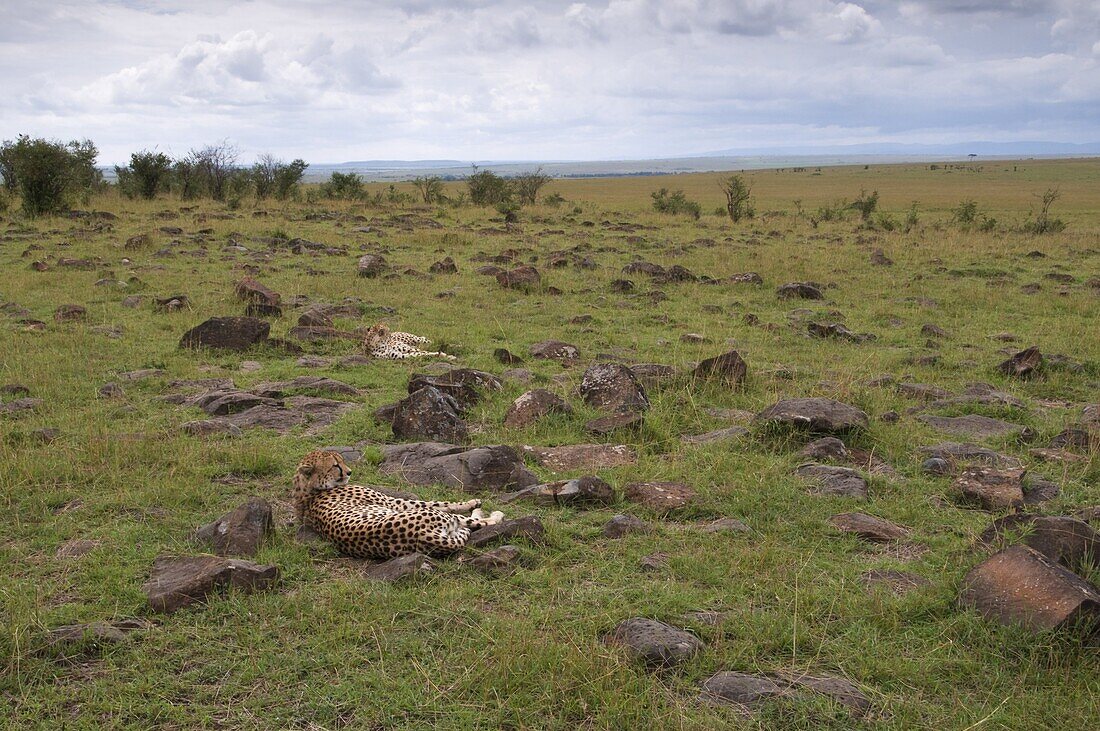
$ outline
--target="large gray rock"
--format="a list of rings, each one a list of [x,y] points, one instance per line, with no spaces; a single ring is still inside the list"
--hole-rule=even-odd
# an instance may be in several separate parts
[[[813,483],[816,487],[815,492],[824,495],[833,495],[865,499],[868,494],[868,486],[864,477],[854,469],[843,467],[808,463],[799,466],[796,470],[797,475]]]
[[[216,554],[226,556],[255,556],[262,542],[273,533],[274,526],[271,505],[265,500],[253,496],[242,505],[214,521],[199,528],[194,535],[195,540],[208,546]]]
[[[909,530],[884,519],[863,513],[843,513],[832,516],[828,521],[841,532],[854,534],[867,541],[879,543],[886,543],[903,539],[909,535]]]
[[[702,361],[695,369],[693,374],[696,378],[720,380],[730,386],[736,386],[744,383],[747,376],[747,365],[737,351],[731,351]]]
[[[996,511],[1017,507],[1024,505],[1024,469],[1005,469],[1001,470],[985,467],[973,467],[961,472],[956,481],[956,486],[965,502],[976,504],[985,510]]]
[[[931,415],[921,415],[917,419],[940,431],[958,437],[982,439],[1008,436],[1026,439],[1033,437],[1035,433],[1026,426],[980,415],[971,414],[957,417],[950,417]]]
[[[565,480],[535,485],[500,498],[500,502],[505,503],[521,500],[529,500],[538,504],[575,506],[588,504],[607,505],[615,501],[614,489],[606,482],[597,477],[591,475],[569,480]]]
[[[783,299],[790,299],[794,298],[819,300],[824,299],[824,295],[821,289],[815,283],[803,282],[792,282],[781,285],[777,289],[777,295]]]
[[[381,255],[371,254],[361,256],[357,263],[357,272],[360,277],[374,278],[385,272],[388,268],[387,262]]]
[[[579,388],[579,392],[586,404],[593,408],[612,412],[641,411],[649,408],[650,404],[643,387],[631,370],[622,364],[614,363],[599,363],[590,367],[585,371]]]
[[[622,622],[604,638],[606,643],[625,647],[632,657],[654,667],[669,667],[677,665],[691,658],[702,649],[703,643],[694,635],[686,631],[655,620],[644,618],[631,618]]]
[[[519,518],[504,520],[497,524],[481,528],[473,532],[466,545],[467,548],[479,548],[495,542],[521,537],[537,543],[541,540],[545,532],[544,526],[537,516],[524,516]]]
[[[814,397],[806,398],[784,399],[758,413],[755,418],[756,423],[777,425],[817,432],[832,433],[844,433],[868,427],[868,414],[857,408],[829,398]]]
[[[1020,461],[1013,457],[999,453],[983,446],[968,443],[944,442],[926,447],[921,447],[918,451],[933,458],[942,459],[953,465],[960,463],[979,462],[990,466],[1006,468],[1017,468],[1021,466]]]
[[[637,455],[634,449],[626,445],[594,444],[576,444],[556,447],[523,446],[523,453],[530,456],[541,466],[555,472],[582,471],[590,471],[637,463]]]
[[[784,696],[789,694],[787,687],[770,678],[731,671],[725,671],[714,674],[703,683],[700,698],[705,701],[715,703],[729,703],[751,708],[770,698]]]
[[[979,541],[987,546],[1002,547],[1018,542],[1028,546],[1073,571],[1081,571],[1086,562],[1100,556],[1100,535],[1085,521],[1069,516],[1044,516],[1022,513],[1016,513],[999,518],[980,535]]]
[[[1000,372],[1008,376],[1023,378],[1030,376],[1042,368],[1043,362],[1043,356],[1036,345],[1016,353],[997,367]]]
[[[623,491],[626,499],[644,506],[658,512],[666,512],[687,506],[695,500],[697,493],[689,486],[683,483],[658,481],[650,482],[630,483],[624,486]]]
[[[445,394],[432,386],[427,386],[416,391],[397,403],[392,415],[392,427],[395,437],[402,439],[416,439],[460,443],[468,440],[468,428],[460,414],[461,408],[452,396]]]
[[[513,447],[502,445],[467,447],[435,442],[423,442],[411,444],[387,445],[383,447],[383,461],[379,467],[380,472],[401,476],[410,483],[420,485],[441,484],[471,492],[489,491],[497,492],[539,484],[537,477],[525,467],[522,459]]]
[[[270,325],[266,321],[251,317],[219,317],[209,319],[185,333],[180,340],[180,348],[209,348],[242,351],[267,341],[270,331]]]
[[[504,426],[511,428],[523,428],[551,413],[572,413],[572,409],[566,401],[558,395],[544,389],[534,389],[519,396],[511,405],[505,415]]]
[[[541,283],[541,276],[538,270],[530,266],[523,265],[508,271],[502,271],[496,274],[496,278],[498,282],[502,287],[527,291],[535,289],[539,287]]]
[[[618,539],[633,533],[646,533],[651,530],[650,526],[645,522],[635,516],[627,514],[619,514],[612,517],[603,527],[601,532],[604,537],[614,539]]]
[[[576,346],[556,340],[548,340],[531,345],[529,351],[534,358],[540,359],[557,360],[569,363],[576,361],[580,358],[580,353]]]
[[[433,568],[427,556],[421,553],[413,553],[407,555],[366,566],[363,571],[363,577],[369,580],[391,583],[407,577],[430,572]]]
[[[152,608],[156,611],[171,613],[190,604],[203,601],[211,594],[230,588],[246,592],[268,588],[278,578],[278,569],[274,566],[256,564],[248,561],[212,556],[169,556],[163,555],[156,558],[149,578],[142,587]]]
[[[270,398],[280,399],[289,392],[304,391],[317,392],[337,396],[359,396],[359,390],[349,384],[330,378],[325,377],[302,375],[286,381],[263,382],[250,388],[251,392]]]
[[[453,398],[461,410],[465,411],[473,407],[480,399],[480,391],[498,391],[502,389],[501,381],[489,373],[469,368],[452,368],[439,375],[417,374],[411,376],[408,385],[408,393],[411,394],[425,387],[432,387]]]

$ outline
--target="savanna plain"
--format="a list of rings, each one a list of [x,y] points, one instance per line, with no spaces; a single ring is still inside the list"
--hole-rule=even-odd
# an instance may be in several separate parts
[[[1100,727],[1100,653],[1095,634],[1074,626],[1039,632],[990,620],[956,601],[965,574],[993,552],[978,537],[1005,509],[981,509],[958,495],[957,464],[931,470],[924,446],[970,441],[1014,460],[1055,489],[1026,512],[1072,516],[1100,503],[1097,440],[1050,446],[1100,395],[1100,160],[1019,160],[745,172],[756,216],[731,223],[717,174],[551,181],[539,203],[513,215],[468,205],[335,201],[304,195],[294,202],[133,201],[109,192],[92,196],[83,215],[23,219],[14,208],[0,215],[0,380],[0,405],[37,398],[34,407],[0,413],[0,722],[5,728],[596,729],[831,728],[936,729],[1087,729]],[[426,337],[465,367],[507,376],[464,414],[472,444],[515,446],[542,483],[593,473],[617,490],[609,505],[499,500],[498,492],[476,492],[489,509],[537,517],[545,532],[508,539],[519,550],[512,565],[489,572],[452,557],[394,583],[366,579],[368,562],[341,557],[327,544],[297,539],[290,480],[304,453],[332,445],[354,448],[353,481],[412,491],[426,499],[468,499],[442,484],[412,485],[380,469],[385,445],[399,441],[375,410],[405,397],[411,374],[443,371],[440,361],[363,360],[358,337],[300,340],[291,335],[303,311],[332,304],[332,328],[349,334],[378,322]],[[157,556],[202,554],[191,533],[253,496],[275,506],[275,529],[251,560],[278,568],[279,578],[264,591],[223,591],[168,615],[152,610],[142,589]],[[354,387],[333,399],[349,403],[328,426],[191,435],[180,426],[208,416],[181,402],[179,381],[229,378],[238,389],[320,375]],[[831,493],[798,471],[816,435],[774,428],[751,418],[781,398],[826,397],[863,409],[868,425],[842,435],[851,466],[867,484],[866,497]],[[607,361],[672,366],[645,380],[649,408],[628,428],[592,435],[584,425],[601,415],[576,393],[587,367]],[[179,347],[182,334],[210,318],[245,314],[235,286],[249,276],[280,295],[282,315],[266,317],[274,342],[242,352]],[[805,690],[765,699],[748,710],[701,696],[702,683],[724,670],[770,678],[806,675],[847,680],[867,702]],[[673,667],[651,668],[607,637],[621,621],[637,617],[659,620],[696,636],[700,649]],[[557,471],[523,446],[624,445],[628,459]],[[573,407],[517,428],[502,423],[512,401],[534,387],[557,393]],[[969,414],[1006,421],[1022,429],[969,439],[945,433],[923,417]],[[142,627],[120,640],[51,641],[57,626],[135,619]],[[678,482],[694,495],[671,511],[626,498],[625,485]],[[855,511],[888,520],[903,532],[879,542],[840,529],[830,518]],[[748,367],[740,384],[692,376],[696,363],[735,349]],[[656,213],[650,194],[663,186],[701,204],[701,217]],[[542,279],[526,289],[506,288],[478,267],[536,267]],[[1031,345],[1040,348],[1044,364],[1024,379],[997,366]],[[572,362],[532,357],[532,344],[561,340],[580,352]],[[790,282],[816,283],[824,299],[781,298],[776,289]],[[617,513],[635,516],[645,527],[613,539],[603,528]],[[1043,193],[1058,191],[1049,211],[1065,229],[1036,233]],[[359,276],[357,261],[368,253],[384,257],[378,276]],[[670,279],[632,261],[687,269]],[[877,191],[872,216],[847,206]],[[1095,561],[1077,569],[1087,582],[1100,579]],[[499,363],[496,350],[505,348],[524,362]],[[1013,398],[953,399],[983,391]],[[431,265],[450,256],[457,271]],[[63,304],[85,308],[67,319]],[[711,441],[689,438],[725,429]]]

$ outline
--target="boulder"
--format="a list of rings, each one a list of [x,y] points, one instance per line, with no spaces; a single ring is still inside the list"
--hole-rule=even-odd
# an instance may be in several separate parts
[[[990,466],[1006,468],[1015,468],[1020,466],[1019,460],[1013,457],[999,453],[982,446],[968,443],[944,442],[938,444],[920,448],[918,451],[930,457],[944,460],[952,464],[975,462],[979,462]]]
[[[794,298],[803,299],[821,300],[825,297],[819,286],[813,283],[803,282],[793,282],[784,284],[777,288],[777,295],[783,299],[790,299]]]
[[[83,321],[87,319],[87,311],[85,307],[74,304],[66,304],[58,307],[54,313],[54,321],[59,322]]]
[[[366,566],[363,571],[363,577],[368,580],[392,583],[407,577],[430,572],[433,568],[427,556],[421,553],[413,553],[407,555]]]
[[[747,376],[747,365],[736,350],[722,354],[702,361],[692,373],[695,378],[720,380],[730,387],[743,384]]]
[[[505,415],[504,426],[511,428],[522,428],[528,426],[549,413],[572,413],[572,409],[566,401],[559,396],[544,389],[534,389],[519,396],[511,405]]]
[[[694,635],[686,631],[655,620],[644,618],[631,618],[620,623],[603,640],[608,644],[624,647],[632,657],[652,667],[673,667],[691,658],[703,648],[703,643]]]
[[[381,255],[371,254],[361,256],[357,263],[357,272],[360,277],[374,278],[385,272],[388,268],[387,262]]]
[[[1008,625],[1017,624],[1037,633],[1055,629],[1081,629],[1087,632],[1093,630],[1100,621],[1100,591],[1096,587],[1044,555],[1027,546],[1013,546],[997,553],[976,566],[964,577],[958,599],[960,606],[974,610],[986,619]]]
[[[166,613],[172,613],[185,606],[205,600],[207,596],[230,587],[246,592],[268,588],[278,577],[278,569],[274,566],[257,564],[247,561],[214,556],[173,556],[163,555],[156,558],[149,578],[142,587],[153,610]]]
[[[595,418],[586,422],[584,428],[587,433],[598,435],[604,435],[625,429],[636,429],[644,425],[644,417],[640,412],[626,411]]]
[[[1034,437],[1034,433],[1029,427],[981,415],[971,414],[955,417],[949,417],[925,414],[918,417],[919,420],[939,431],[959,437],[982,439],[1002,437],[1013,437],[1026,440]]]
[[[392,416],[393,435],[399,439],[425,439],[439,441],[461,443],[467,441],[468,437],[467,425],[460,415],[460,406],[453,397],[435,388],[428,386],[416,391],[397,403]]]
[[[1100,535],[1085,521],[1073,517],[1061,516],[1043,516],[1021,513],[1016,513],[999,518],[980,535],[979,541],[984,545],[1001,548],[1015,542],[1024,544],[1073,571],[1081,571],[1086,562],[1100,556]]]
[[[663,513],[683,507],[693,502],[697,496],[696,492],[689,486],[683,483],[658,481],[654,482],[630,483],[624,486],[624,495],[627,500],[640,504],[655,511]]]
[[[642,411],[649,408],[650,404],[643,387],[631,370],[620,363],[599,363],[589,367],[585,372],[578,390],[587,405],[594,408],[615,413]]]
[[[278,308],[281,301],[281,296],[251,277],[247,277],[236,284],[234,292],[236,296],[240,300],[270,308]]]
[[[452,368],[438,375],[422,374],[415,374],[411,376],[407,387],[410,394],[422,388],[431,387],[454,398],[461,410],[466,411],[479,401],[481,390],[498,391],[502,389],[502,383],[497,377],[487,372],[466,368]]]
[[[1026,378],[1037,372],[1043,366],[1043,355],[1035,345],[1017,353],[998,365],[998,370],[1003,374],[1011,377]]]
[[[524,454],[529,455],[541,466],[555,472],[582,470],[589,471],[637,463],[637,454],[631,447],[624,445],[596,444],[577,444],[555,447],[547,447],[523,446]]]
[[[271,505],[264,499],[253,497],[232,511],[222,516],[216,520],[197,529],[193,537],[194,541],[207,545],[214,553],[224,556],[255,556],[262,542],[272,535],[274,528]]]
[[[189,330],[181,337],[180,348],[209,348],[242,351],[267,341],[270,331],[270,324],[254,317],[220,317],[212,318]]]
[[[386,445],[382,448],[383,460],[379,468],[380,472],[401,476],[410,483],[420,485],[441,484],[471,492],[489,491],[502,492],[509,488],[522,488],[538,484],[536,476],[527,469],[518,453],[511,446],[497,445],[470,448],[435,442],[422,442],[412,444]]]
[[[829,521],[835,528],[844,533],[852,533],[865,540],[878,543],[884,543],[901,540],[909,535],[909,530],[881,518],[862,513],[842,513],[830,517]]]
[[[555,340],[546,340],[531,346],[529,351],[532,357],[539,359],[556,360],[562,361],[568,363],[574,362],[580,358],[579,350],[573,345]]]
[[[828,398],[814,397],[781,400],[757,414],[754,420],[758,423],[776,425],[818,432],[838,434],[866,428],[869,422],[866,413],[855,407]]]
[[[445,258],[430,265],[429,272],[435,274],[453,274],[458,272],[456,264],[453,258],[449,256],[445,257]]]
[[[799,466],[796,471],[797,475],[814,483],[817,487],[815,493],[823,495],[832,495],[865,499],[868,494],[868,486],[866,481],[860,473],[850,468],[808,463]]]
[[[604,537],[612,539],[618,539],[633,533],[645,533],[651,530],[650,526],[640,519],[632,515],[623,514],[619,514],[612,517],[602,528],[601,533]]]
[[[965,502],[976,504],[985,510],[998,511],[1024,505],[1023,477],[1024,469],[997,469],[985,467],[972,467],[962,472],[957,478],[956,486]]]
[[[529,266],[520,266],[508,271],[502,271],[496,274],[496,279],[501,286],[506,288],[524,290],[532,290],[538,288],[541,282],[541,276],[536,268]]]
[[[523,499],[530,500],[538,504],[575,506],[588,504],[601,505],[608,505],[614,502],[615,496],[614,490],[608,483],[597,477],[589,475],[570,480],[565,480],[535,485],[502,497],[499,502],[507,503]]]

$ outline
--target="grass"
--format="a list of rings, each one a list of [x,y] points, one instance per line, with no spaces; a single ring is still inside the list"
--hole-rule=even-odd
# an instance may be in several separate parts
[[[505,233],[494,210],[444,207],[376,208],[336,202],[247,205],[232,214],[214,203],[132,202],[104,194],[88,206],[118,215],[108,230],[70,219],[0,219],[0,303],[16,301],[49,325],[35,333],[0,318],[0,383],[23,383],[46,404],[33,415],[0,418],[0,559],[7,568],[0,576],[0,720],[6,728],[585,728],[1090,728],[1099,721],[1100,663],[1086,640],[995,626],[954,607],[958,580],[981,558],[971,544],[992,516],[945,503],[951,480],[922,474],[917,447],[946,439],[904,412],[916,402],[863,382],[885,373],[958,391],[971,381],[987,381],[1032,403],[1028,410],[983,407],[979,412],[1028,424],[1045,445],[1098,393],[1100,299],[1084,282],[1100,273],[1100,160],[991,162],[945,170],[916,165],[746,172],[762,217],[735,227],[711,213],[723,200],[715,175],[552,182],[566,205],[523,209],[518,228]],[[501,372],[491,353],[555,337],[576,344],[587,360],[599,353],[684,367],[735,346],[749,363],[750,382],[740,391],[680,380],[654,391],[645,430],[624,440],[639,449],[639,464],[599,471],[615,487],[636,480],[683,480],[701,495],[695,506],[664,520],[627,503],[596,511],[508,506],[506,514],[537,513],[548,528],[544,543],[521,542],[526,567],[507,577],[488,577],[446,560],[430,576],[390,586],[364,582],[353,562],[294,541],[288,495],[294,464],[310,448],[391,438],[370,411],[397,398],[421,364],[387,362],[307,371],[279,352],[194,354],[176,349],[181,333],[209,317],[244,312],[232,289],[250,266],[281,295],[337,303],[348,297],[395,310],[388,323],[431,338],[470,367]],[[224,597],[164,618],[129,644],[63,659],[42,649],[48,628],[78,622],[149,615],[140,586],[158,553],[195,551],[187,535],[252,494],[277,501],[278,532],[258,556],[283,572],[276,592]],[[759,410],[781,396],[826,395],[858,405],[872,416],[872,426],[849,443],[875,452],[898,470],[898,478],[872,477],[868,502],[812,495],[793,473],[804,439],[755,431],[742,441],[686,447],[678,437],[725,426],[706,407]],[[362,405],[317,437],[250,431],[236,440],[205,440],[178,434],[178,424],[200,415],[158,401],[169,379],[230,376],[241,386],[310,372],[328,375],[363,389]],[[846,676],[875,703],[872,717],[858,721],[824,699],[770,704],[752,718],[696,701],[698,684],[715,671],[771,672],[785,668]],[[652,673],[599,642],[600,635],[630,616],[649,616],[697,631],[706,650],[676,671]],[[593,413],[571,395],[576,412],[515,431],[501,426],[504,411],[525,388],[513,383],[474,409],[477,443],[557,445],[590,441],[582,425]],[[475,274],[472,256],[514,247],[542,263],[552,251],[579,247],[599,268],[543,269],[544,281],[564,294],[517,294]],[[718,278],[757,270],[766,285],[667,284],[665,302],[651,302],[647,277],[634,274],[639,296],[612,294],[607,285],[634,256]],[[899,216],[918,200],[922,223],[909,233],[860,230],[855,219],[810,225],[809,211],[864,189],[880,191],[880,209]],[[1060,465],[1033,461],[1023,444],[991,441],[1062,486],[1062,494],[1042,510],[1062,515],[1100,501],[1100,460]],[[1048,353],[1062,353],[1085,366],[1020,383],[997,374],[1005,344],[988,336],[1007,331]],[[877,549],[831,531],[829,515],[864,510],[912,528],[916,551]],[[355,258],[368,250],[420,271],[449,253],[460,274],[375,280],[354,277]],[[108,275],[140,278],[145,297],[188,293],[193,309],[170,314],[120,305],[134,290],[94,286]],[[859,345],[806,339],[791,312],[804,306],[802,317],[835,320],[879,338]],[[1052,213],[1070,224],[1061,234],[1033,237],[1014,230],[1050,186],[1063,192]],[[904,568],[933,582],[902,597],[862,586],[860,574],[872,568]],[[663,186],[682,190],[705,211],[700,221],[653,214],[649,192]],[[346,256],[294,255],[250,240],[276,233],[348,248]],[[614,512],[634,512],[657,525],[656,532],[612,541],[599,538],[600,527]],[[528,360],[537,385],[568,394],[584,370]],[[963,230],[950,223],[950,210],[969,197],[1000,222],[996,231]],[[96,399],[96,389],[122,372],[157,367],[169,375],[124,386],[124,399]],[[795,279],[829,284],[826,302],[780,301],[773,289]],[[750,534],[706,534],[689,526],[726,515],[750,525]],[[76,537],[103,542],[83,559],[56,559],[57,546]],[[55,324],[51,312],[70,301],[88,307],[87,323]],[[391,213],[431,216],[443,229],[387,226]],[[99,258],[96,271],[71,271],[54,265],[58,256]],[[670,555],[667,569],[643,573],[638,560],[658,550]],[[368,460],[357,467],[356,481],[393,485]],[[717,627],[681,619],[693,609],[727,613]],[[919,329],[930,321],[950,336],[930,349]],[[50,425],[62,433],[49,447],[34,442],[31,430]],[[129,252],[122,243],[139,232],[151,235],[148,247]],[[311,349],[335,357],[355,350],[345,342]],[[871,249],[883,248],[895,266],[870,265]],[[281,337],[297,316],[290,310],[271,330]],[[942,356],[935,366],[911,363],[931,351]],[[1044,276],[1069,272],[1077,282],[1064,286]],[[123,328],[117,340],[94,330],[104,324]],[[703,345],[679,341],[689,331],[711,339]],[[877,419],[891,409],[903,414],[897,425]],[[259,372],[240,372],[242,360],[259,360]],[[775,328],[744,325],[748,312]],[[222,252],[232,238],[251,252]],[[48,272],[30,270],[34,258],[52,263]],[[158,232],[164,225],[183,227],[184,237]],[[425,488],[424,497],[448,497],[445,489]],[[172,257],[154,256],[175,237]],[[371,314],[341,326],[370,325]]]

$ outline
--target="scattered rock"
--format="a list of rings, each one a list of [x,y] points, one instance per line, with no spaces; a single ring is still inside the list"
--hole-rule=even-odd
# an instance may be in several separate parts
[[[921,421],[939,431],[956,436],[983,439],[999,437],[1011,437],[1026,440],[1034,438],[1034,432],[1026,426],[975,414],[969,414],[964,416],[948,417],[932,415],[921,415],[916,418]]]
[[[689,659],[699,652],[703,646],[702,642],[693,634],[658,621],[644,618],[632,618],[622,622],[609,634],[604,639],[606,643],[625,647],[633,658],[639,660],[652,667],[672,667]]]
[[[934,385],[918,383],[899,383],[897,387],[898,392],[907,397],[925,401],[933,401],[950,397],[951,393],[945,389]]]
[[[566,401],[559,396],[544,389],[534,389],[523,394],[516,399],[509,408],[504,419],[504,426],[511,428],[522,428],[528,426],[549,413],[572,413],[572,409]]]
[[[813,432],[840,433],[866,428],[868,424],[868,416],[862,411],[849,405],[827,398],[799,398],[782,400],[762,411],[754,417],[756,422],[805,429]]]
[[[956,487],[960,490],[963,501],[974,503],[986,510],[997,511],[1020,506],[1024,503],[1023,481],[1024,469],[1004,469],[1000,470],[986,467],[972,467],[961,473],[956,480]]]
[[[982,544],[996,548],[1003,548],[1018,541],[1073,571],[1081,571],[1086,562],[1100,555],[1100,535],[1086,522],[1077,518],[1062,516],[1043,516],[1021,513],[1016,513],[999,518],[980,535],[979,540]]]
[[[386,260],[381,255],[367,254],[359,258],[357,265],[357,272],[360,277],[374,278],[388,270],[388,266]]]
[[[433,567],[427,556],[421,553],[413,553],[408,555],[369,565],[363,571],[363,577],[368,580],[392,583],[404,578],[432,571]]]
[[[620,514],[612,517],[603,527],[601,532],[604,537],[612,539],[617,539],[633,533],[645,533],[651,530],[648,524],[636,517],[631,515]]]
[[[436,274],[453,274],[458,272],[456,264],[453,258],[447,255],[445,258],[430,265],[429,272]]]
[[[47,648],[65,654],[78,653],[83,655],[100,651],[107,646],[116,645],[129,640],[128,635],[133,632],[150,629],[154,626],[151,622],[141,619],[127,619],[108,622],[94,622],[61,626],[50,630],[47,640]]]
[[[579,478],[535,485],[502,497],[498,500],[504,504],[523,499],[529,499],[539,504],[566,505],[581,505],[586,504],[607,505],[614,502],[615,496],[613,488],[606,482],[595,476],[584,476]]]
[[[633,449],[625,445],[593,444],[578,444],[555,447],[545,447],[523,446],[524,453],[531,456],[538,464],[554,472],[562,472],[578,470],[590,471],[637,463],[637,455]]]
[[[872,542],[883,543],[901,540],[909,535],[909,530],[884,519],[862,513],[843,513],[832,516],[829,520],[830,524],[842,532],[847,533],[853,533],[865,540]]]
[[[995,467],[1014,468],[1021,466],[1019,460],[1013,457],[1001,454],[995,451],[982,446],[968,443],[945,442],[921,448],[917,450],[934,458],[942,459],[954,465],[959,463],[978,462]]]
[[[37,410],[40,406],[44,404],[44,400],[39,398],[20,398],[4,403],[0,403],[0,415],[19,416]]]
[[[1090,631],[1100,619],[1100,590],[1029,546],[1013,546],[998,553],[974,567],[963,580],[959,596],[959,606],[973,609],[986,619],[1005,624],[1018,624],[1036,633],[1048,630],[1072,628]]]
[[[250,317],[221,317],[209,319],[188,331],[181,337],[180,348],[199,348],[204,347],[242,351],[266,341],[270,332],[270,324],[262,320]]]
[[[808,463],[799,466],[796,470],[797,475],[813,482],[817,485],[816,494],[832,495],[865,499],[868,495],[868,486],[866,481],[860,473],[851,468]]]
[[[394,436],[400,439],[423,439],[456,443],[462,443],[468,441],[468,429],[460,414],[460,406],[454,398],[431,386],[427,386],[416,391],[397,403],[393,413],[391,423]]]
[[[580,353],[576,346],[556,340],[549,340],[532,345],[529,351],[532,356],[539,359],[559,360],[567,363],[577,361],[580,357]]]
[[[997,367],[1000,372],[1008,376],[1020,378],[1029,377],[1040,369],[1043,363],[1043,357],[1037,346],[1033,346],[1018,352]]]
[[[290,392],[299,391],[317,392],[337,396],[356,396],[360,394],[359,390],[349,384],[331,378],[316,376],[299,376],[287,381],[263,382],[251,387],[251,392],[267,398],[279,399]]]
[[[749,429],[739,426],[734,426],[712,431],[697,435],[687,435],[681,436],[681,442],[687,444],[696,445],[711,444],[724,441],[728,441],[742,436],[748,433]]]
[[[85,307],[74,304],[66,304],[58,307],[54,313],[54,320],[57,322],[63,322],[82,321],[87,319],[87,311]]]
[[[209,546],[215,554],[225,556],[255,556],[262,542],[273,534],[273,521],[271,505],[264,499],[253,497],[232,511],[222,516],[216,520],[197,529],[193,537],[195,541]]]
[[[702,527],[703,533],[746,533],[751,532],[751,528],[743,522],[735,518],[729,517],[718,519]]]
[[[894,261],[887,257],[882,249],[874,249],[870,257],[870,262],[875,265],[884,266],[892,266]]]
[[[598,363],[585,370],[579,389],[580,394],[588,406],[617,413],[641,411],[649,408],[650,404],[643,387],[629,368],[617,363]]]
[[[824,295],[819,286],[813,283],[801,282],[792,282],[780,286],[777,290],[778,296],[783,299],[790,299],[795,298],[804,299],[819,300],[824,299]]]
[[[81,558],[102,545],[102,541],[94,539],[72,539],[59,546],[55,553],[55,558],[60,560]]]
[[[657,481],[653,482],[630,483],[624,486],[624,494],[627,500],[640,504],[655,511],[663,513],[683,507],[693,502],[697,496],[695,491],[689,486],[682,483]]]
[[[707,379],[716,379],[724,381],[729,387],[737,386],[745,382],[747,375],[747,365],[736,350],[722,354],[702,361],[693,372],[694,378]]]
[[[730,703],[750,709],[769,699],[789,695],[788,689],[770,678],[731,671],[717,672],[703,682],[700,697],[704,702],[717,703]]]
[[[502,271],[495,275],[498,282],[502,287],[527,291],[538,288],[541,282],[541,276],[537,269],[533,267],[523,265],[509,271]]]
[[[407,390],[411,394],[425,387],[432,387],[454,398],[460,409],[465,411],[473,407],[480,399],[480,391],[485,390],[499,391],[503,387],[499,379],[487,372],[466,368],[450,368],[439,375],[415,374],[410,377]]]
[[[156,611],[171,613],[185,606],[205,600],[208,595],[229,587],[246,592],[268,588],[277,578],[279,572],[275,566],[256,564],[248,561],[211,556],[171,556],[163,555],[156,558],[149,579],[142,587],[152,608]]]
[[[629,366],[630,370],[635,377],[642,385],[646,389],[655,389],[677,374],[677,369],[672,366],[661,364],[648,363]]]
[[[505,348],[498,348],[494,350],[494,358],[503,365],[515,366],[520,365],[524,362],[522,358],[513,354]]]
[[[535,516],[525,516],[515,519],[507,519],[498,524],[481,528],[473,532],[466,545],[468,549],[481,547],[500,540],[510,540],[516,538],[525,538],[537,543],[541,540],[545,532],[544,527],[539,518]]]
[[[420,485],[441,484],[471,492],[489,491],[500,492],[510,488],[522,488],[538,484],[538,478],[527,469],[518,453],[511,446],[495,445],[469,448],[434,442],[422,442],[413,444],[383,445],[383,461],[379,467],[381,473],[399,475],[410,483]]]
[[[644,416],[638,412],[622,412],[600,417],[586,421],[584,428],[586,432],[596,435],[604,435],[626,429],[636,429],[644,425]]]

